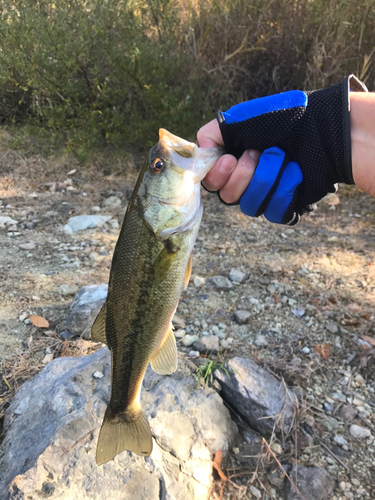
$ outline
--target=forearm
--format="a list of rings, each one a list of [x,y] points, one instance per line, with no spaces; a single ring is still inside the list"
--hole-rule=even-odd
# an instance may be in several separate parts
[[[352,160],[352,167],[354,182],[359,188],[371,196],[375,196],[375,93],[370,93],[354,92],[350,94],[350,110],[351,132]]]

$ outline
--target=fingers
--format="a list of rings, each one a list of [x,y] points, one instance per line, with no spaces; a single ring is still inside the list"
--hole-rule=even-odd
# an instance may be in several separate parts
[[[197,134],[197,138],[199,146],[200,147],[208,148],[220,146],[224,145],[218,122],[217,122],[216,118],[202,127],[201,127]]]
[[[228,181],[231,175],[235,169],[237,165],[237,160],[234,156],[230,155],[224,155],[219,158],[213,167],[206,176],[202,182],[205,188],[210,191],[217,191],[221,189]]]
[[[246,150],[240,158],[236,166],[225,185],[220,190],[220,196],[223,201],[229,204],[237,202],[248,187],[253,177],[261,153],[259,151],[251,150]]]

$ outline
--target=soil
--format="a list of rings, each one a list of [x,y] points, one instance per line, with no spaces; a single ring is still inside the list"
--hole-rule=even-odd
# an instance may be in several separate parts
[[[252,219],[242,214],[238,207],[226,207],[213,195],[203,192],[204,215],[194,254],[193,271],[189,286],[183,295],[177,312],[189,333],[201,334],[219,323],[225,324],[226,337],[219,359],[252,355],[287,383],[299,397],[300,407],[296,430],[300,433],[299,444],[295,434],[275,448],[279,462],[324,467],[336,478],[337,487],[331,499],[372,498],[375,481],[375,311],[375,201],[354,187],[340,186],[338,195],[320,203],[317,211],[292,228],[270,224],[264,218]],[[115,223],[69,235],[61,231],[71,216],[84,214],[109,215],[120,224],[138,171],[126,160],[117,159],[115,166],[104,155],[84,168],[72,157],[47,158],[24,155],[9,148],[4,135],[0,155],[0,217],[9,216],[18,223],[0,229],[0,365],[3,377],[0,383],[0,419],[19,385],[43,368],[46,352],[54,356],[87,354],[99,346],[88,339],[65,340],[58,336],[66,330],[66,320],[73,295],[62,295],[60,285],[74,285],[78,289],[83,286],[107,282],[113,251],[119,231]],[[276,489],[244,469],[240,446],[233,454],[232,463],[242,490],[233,492],[226,486],[223,494],[240,498],[257,498],[254,488],[264,494],[264,487],[273,498],[279,498]],[[246,279],[229,291],[220,291],[210,284],[210,277],[221,275],[227,278],[232,268],[246,273]],[[356,440],[349,431],[353,423],[371,431],[371,437]],[[49,322],[48,331],[34,327],[28,320],[29,315],[40,315]],[[250,322],[241,326],[232,318],[236,310],[250,311]],[[344,418],[342,411],[347,406],[361,411],[351,421]],[[122,206],[104,206],[110,195],[119,198]],[[193,286],[196,275],[206,280],[201,287]],[[191,349],[180,346],[181,356],[188,356]],[[335,435],[344,438],[347,444],[338,444]],[[221,492],[219,485],[212,493],[218,498]],[[268,455],[267,468],[273,458]],[[313,437],[307,435],[313,428]],[[28,243],[30,248],[19,247]]]

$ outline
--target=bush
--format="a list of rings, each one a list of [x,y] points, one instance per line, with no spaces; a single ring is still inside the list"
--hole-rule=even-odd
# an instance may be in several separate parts
[[[224,109],[236,102],[293,88],[310,89],[335,83],[352,71],[366,81],[371,89],[375,81],[375,71],[371,63],[375,45],[375,11],[371,0],[346,1],[330,0],[205,0],[193,3],[180,0],[60,0],[54,4],[46,0],[2,0],[2,16],[0,22],[0,118],[3,123],[30,123],[49,131],[50,137],[63,137],[67,147],[84,151],[108,143],[142,152],[157,140],[157,128],[164,127],[181,136],[192,139],[200,125],[213,117],[212,112],[220,107]]]

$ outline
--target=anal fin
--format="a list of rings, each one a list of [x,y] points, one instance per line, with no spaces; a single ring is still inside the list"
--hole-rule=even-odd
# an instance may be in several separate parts
[[[161,375],[167,375],[172,373],[176,371],[178,362],[177,348],[174,334],[172,325],[170,325],[161,345],[151,359],[151,367],[153,371]]]
[[[106,333],[105,334],[106,314],[106,302],[105,302],[95,320],[91,329],[91,339],[99,341],[105,344],[107,344]]]

